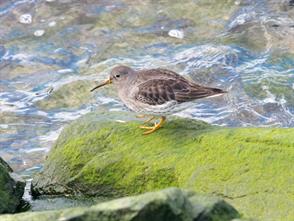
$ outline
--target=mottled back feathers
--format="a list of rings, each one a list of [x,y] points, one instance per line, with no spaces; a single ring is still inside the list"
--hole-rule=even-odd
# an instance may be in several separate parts
[[[206,97],[212,96],[218,94],[227,93],[220,89],[201,86],[190,81],[179,75],[174,72],[164,69],[152,69],[150,70],[143,70],[138,73],[138,80],[143,83],[138,84],[138,90],[135,95],[135,99],[143,103],[151,105],[160,105],[170,101],[176,101],[180,103],[186,102]]]

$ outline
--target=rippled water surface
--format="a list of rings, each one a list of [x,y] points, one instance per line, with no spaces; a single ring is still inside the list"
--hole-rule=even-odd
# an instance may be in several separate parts
[[[176,1],[90,0],[0,0],[0,155],[19,173],[26,177],[42,168],[42,163],[46,154],[64,126],[69,122],[95,109],[106,108],[110,110],[119,110],[124,108],[111,88],[106,88],[92,95],[89,91],[97,81],[104,79],[111,68],[118,64],[125,64],[137,69],[160,67],[171,69],[201,84],[223,88],[229,91],[227,96],[201,100],[178,115],[197,119],[201,119],[214,124],[232,126],[261,126],[294,127],[294,2],[290,0],[235,0],[204,0]]]

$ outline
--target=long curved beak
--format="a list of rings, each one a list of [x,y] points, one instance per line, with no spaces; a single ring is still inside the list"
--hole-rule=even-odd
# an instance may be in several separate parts
[[[108,79],[102,83],[98,85],[89,91],[92,92],[97,89],[101,87],[112,83],[112,81],[110,77],[109,79]]]

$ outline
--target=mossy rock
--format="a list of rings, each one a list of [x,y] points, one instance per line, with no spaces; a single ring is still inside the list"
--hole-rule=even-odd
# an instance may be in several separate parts
[[[240,214],[230,205],[219,198],[205,196],[186,191],[176,188],[171,188],[160,191],[147,193],[137,196],[124,198],[98,204],[89,208],[74,208],[56,211],[40,212],[33,212],[15,215],[2,216],[1,220],[10,221],[19,221],[23,220],[38,221],[40,220],[47,221],[61,220],[66,221],[72,220],[89,221],[94,221],[98,220],[103,221],[164,221],[162,220],[174,221],[230,221],[231,219],[240,217]]]
[[[37,102],[36,105],[42,109],[45,110],[49,110],[61,108],[76,108],[90,101],[92,97],[91,96],[90,89],[95,85],[89,81],[85,81],[79,80],[78,81],[72,82],[64,85],[56,90],[53,90],[51,94],[46,98]]]
[[[22,202],[22,196],[24,192],[24,189],[25,183],[21,181],[14,180],[11,176],[12,170],[8,164],[0,157],[0,214],[5,213],[13,213],[17,211],[19,206]]]
[[[294,90],[292,87],[292,82],[294,82],[294,80],[289,76],[284,76],[284,77],[269,78],[262,80],[261,79],[258,83],[254,82],[248,84],[244,86],[244,90],[252,97],[256,97],[258,99],[265,99],[269,98],[274,101],[285,100],[287,101],[286,105],[290,107],[294,105]]]
[[[248,217],[255,217],[265,220],[293,220],[293,188],[294,178],[293,174],[294,152],[294,128],[229,128],[212,126],[203,122],[189,119],[170,118],[163,128],[153,134],[146,136],[142,135],[142,130],[137,127],[141,124],[137,121],[128,121],[133,119],[132,115],[126,113],[112,112],[100,112],[89,114],[74,122],[63,131],[55,145],[52,149],[45,164],[43,173],[33,180],[33,191],[34,195],[43,194],[75,194],[98,195],[116,197],[136,194],[172,186],[176,186],[191,189],[201,193],[208,193],[223,197]],[[125,123],[115,121],[125,119]]]

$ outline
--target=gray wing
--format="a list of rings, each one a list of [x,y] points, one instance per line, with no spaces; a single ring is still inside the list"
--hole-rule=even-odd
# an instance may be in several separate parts
[[[138,86],[139,90],[135,96],[136,100],[137,100],[150,105],[158,105],[163,104],[169,101],[175,100],[175,95],[173,90],[167,82],[166,80],[157,79],[155,80],[150,80],[146,82],[141,84]]]
[[[190,82],[185,79],[153,79],[143,83],[138,86],[139,89],[135,96],[136,100],[151,105],[158,105],[163,104],[170,101],[176,101],[180,103],[202,98],[210,96],[217,94],[226,93],[223,90],[215,88],[204,87]]]

